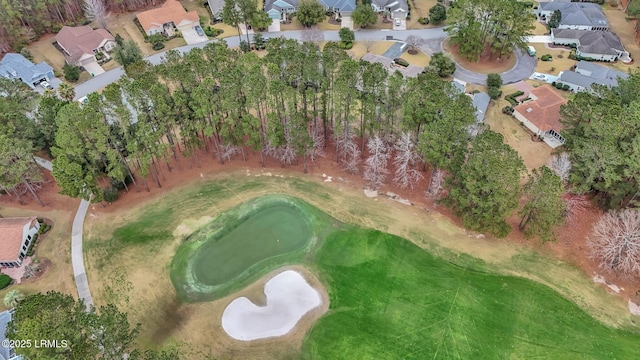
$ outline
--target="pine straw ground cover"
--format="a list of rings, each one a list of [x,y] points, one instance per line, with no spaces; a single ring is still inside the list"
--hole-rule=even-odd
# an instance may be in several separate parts
[[[254,359],[306,359],[473,358],[529,358],[542,355],[552,358],[633,358],[640,337],[629,322],[630,316],[623,303],[615,300],[577,269],[529,250],[494,240],[470,238],[443,216],[383,199],[367,199],[360,192],[338,182],[327,184],[318,179],[289,174],[241,173],[202,176],[200,180],[119,212],[97,214],[87,218],[85,247],[90,285],[97,303],[127,298],[121,303],[133,320],[143,322],[143,346],[177,345],[187,358]],[[215,301],[191,303],[180,300],[170,280],[170,264],[178,248],[196,231],[230,209],[262,195],[275,193],[295,196],[333,217],[329,235],[325,233],[296,266],[304,274],[321,282],[314,286],[326,289],[330,299],[329,311],[319,321],[302,320],[302,329],[282,337],[246,343],[230,339],[221,329],[220,318],[225,306],[239,295],[260,301],[263,282],[275,273],[266,267],[253,276],[259,280],[238,292]],[[116,297],[108,288],[116,286],[119,291]],[[386,231],[367,230],[358,226]]]

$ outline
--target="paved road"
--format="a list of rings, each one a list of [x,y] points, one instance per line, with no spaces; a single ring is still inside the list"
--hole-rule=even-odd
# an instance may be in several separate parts
[[[518,82],[531,76],[535,70],[537,63],[537,59],[528,55],[524,52],[518,51],[516,54],[517,57],[515,66],[511,69],[505,72],[501,73],[501,76],[504,84],[509,84]],[[486,84],[487,75],[473,72],[464,68],[457,64],[456,65],[456,70],[453,75],[456,78],[464,81],[470,83],[482,85]]]
[[[72,264],[76,286],[78,291],[78,298],[83,299],[88,310],[93,303],[89,287],[86,273],[84,265],[82,239],[84,220],[90,203],[85,200],[81,200],[79,207],[74,218],[72,226],[71,249]],[[38,165],[52,172],[52,163],[45,159],[38,157],[33,157]]]

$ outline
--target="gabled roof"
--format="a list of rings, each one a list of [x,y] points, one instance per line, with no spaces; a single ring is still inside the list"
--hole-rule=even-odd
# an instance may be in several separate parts
[[[299,0],[266,0],[265,4],[264,9],[266,12],[271,14],[270,11],[274,10],[280,13],[283,9],[287,9],[296,8],[298,4]]]
[[[560,75],[559,82],[568,83],[586,88],[590,88],[594,84],[603,85],[613,87],[618,86],[618,78],[626,79],[630,76],[626,73],[584,61],[580,61],[577,66],[575,71],[565,71]]]
[[[161,7],[138,13],[136,16],[144,30],[148,32],[151,28],[160,27],[164,24],[172,22],[177,26],[183,21],[187,20],[192,22],[199,21],[199,14],[195,11],[187,12],[181,4],[181,3],[175,0],[167,0]]]
[[[72,61],[77,61],[85,54],[93,54],[93,50],[99,47],[103,41],[115,41],[115,39],[109,32],[104,29],[97,29],[95,30],[88,26],[82,26],[74,27],[64,26],[55,37],[56,41],[65,49],[68,51]]]
[[[16,217],[14,218],[0,218],[0,261],[16,261],[19,255],[21,244],[22,246],[23,237],[26,233],[38,220],[34,217]]]
[[[225,0],[207,0],[211,13],[215,15],[221,13],[225,3]]]
[[[406,0],[372,0],[372,3],[383,9],[389,8],[391,12],[408,12],[408,6]]]
[[[546,11],[551,11],[560,10],[562,17],[561,15],[560,25],[575,25],[598,26],[607,26],[608,24],[607,20],[599,4],[580,2],[541,2],[539,5],[540,9]]]
[[[6,332],[9,323],[12,319],[12,315],[13,309],[12,309],[0,312],[0,340],[2,341],[6,340]],[[0,349],[0,359],[4,360],[9,359],[13,359],[10,352],[11,348],[7,346],[2,346]]]
[[[490,98],[488,94],[483,92],[478,92],[473,95],[472,99],[472,103],[476,110],[476,122],[479,123],[483,122],[486,111],[490,102]]]
[[[563,127],[559,121],[560,115],[560,107],[568,101],[559,95],[552,89],[550,85],[546,85],[535,88],[530,91],[530,96],[536,98],[536,100],[528,101],[515,107],[514,110],[520,114],[532,123],[540,130],[544,132],[548,131],[552,129],[557,132],[561,131]]]
[[[594,54],[613,55],[617,55],[621,52],[625,51],[624,47],[619,37],[615,33],[607,31],[576,30],[570,29],[552,29],[553,37],[574,39],[578,40],[580,45],[577,48],[580,52]]]
[[[25,81],[34,81],[38,80],[48,73],[54,71],[47,63],[43,62],[35,65],[30,61],[20,54],[14,53],[7,53],[0,62],[0,76],[12,79],[16,79],[19,78]]]
[[[320,4],[321,4],[326,8],[336,8],[340,10],[338,11],[350,12],[355,10],[356,5],[355,0],[318,0]]]

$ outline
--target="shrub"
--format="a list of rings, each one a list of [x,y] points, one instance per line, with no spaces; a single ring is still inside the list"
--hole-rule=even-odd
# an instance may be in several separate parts
[[[563,84],[562,87],[563,90],[568,91],[570,88],[571,87],[567,84]]]
[[[104,188],[103,193],[104,200],[110,203],[112,203],[117,200],[119,196],[119,192],[118,189],[112,186],[107,186],[109,187]]]
[[[502,113],[509,115],[512,115],[514,112],[514,108],[511,106],[506,106],[502,108]]]
[[[249,52],[251,50],[250,45],[249,43],[245,41],[241,41],[239,45],[241,51],[245,52]]]
[[[27,250],[26,255],[27,256],[33,256],[35,251],[35,246],[37,243],[39,236],[38,232],[36,235],[35,233]]]
[[[59,24],[56,24],[52,26],[52,31],[55,35],[56,34],[62,29],[63,25]]]
[[[557,89],[562,89],[563,85],[562,83],[558,82],[554,85]]]
[[[167,40],[167,38],[163,35],[159,33],[154,34],[150,35],[145,39],[145,42],[148,42],[154,44],[154,43],[163,42]]]
[[[155,50],[160,50],[164,48],[165,46],[163,42],[156,42],[152,44],[152,49]]]
[[[532,8],[534,5],[534,3],[530,1],[526,1],[522,3],[527,7]]]
[[[498,88],[494,87],[492,87],[488,89],[488,95],[489,95],[491,99],[497,99],[502,95],[502,91]]]
[[[554,81],[550,84],[555,87],[556,86],[556,82]]]
[[[10,277],[6,274],[0,274],[0,289],[3,289],[10,285],[12,281],[11,277]]]
[[[542,62],[543,61],[551,61],[553,57],[549,54],[546,54],[541,57]]]
[[[50,228],[52,227],[45,223],[41,223],[40,228],[38,231],[38,234],[43,234],[50,230]]]
[[[64,78],[68,81],[74,82],[78,80],[80,76],[80,68],[76,66],[68,64],[63,65]]]
[[[214,32],[212,27],[210,26],[208,26],[203,29],[206,35],[210,37],[212,37],[214,36]]]
[[[525,93],[521,91],[517,91],[513,93],[506,96],[505,99],[511,103],[514,106],[518,105],[519,102],[515,99],[518,97],[524,94]]]
[[[430,23],[429,19],[424,17],[420,17],[418,20],[419,23],[423,25],[426,25]]]

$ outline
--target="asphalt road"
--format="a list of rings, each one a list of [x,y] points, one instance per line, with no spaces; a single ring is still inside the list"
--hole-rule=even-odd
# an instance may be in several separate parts
[[[442,42],[447,36],[443,27],[427,29],[394,31],[390,30],[359,30],[355,32],[356,41],[380,41],[388,39],[402,41],[406,40],[409,35],[417,35],[426,42],[419,47],[429,55],[442,50]],[[124,74],[122,67],[118,67],[93,78],[75,87],[76,95],[76,100],[100,89],[120,79]],[[523,53],[517,53],[518,60],[514,68],[502,74],[504,84],[513,83],[527,78],[534,72],[536,60]],[[472,72],[458,66],[453,76],[468,83],[481,84],[486,84],[486,75]],[[287,31],[262,34],[266,37],[284,37],[303,41],[305,30]],[[338,31],[332,30],[330,31],[321,31],[323,39],[327,41],[339,41]],[[196,47],[203,47],[210,42],[221,40],[208,40],[210,41],[192,45],[187,45],[174,49],[182,52],[187,52]],[[163,61],[164,52],[144,58],[152,64],[158,64]],[[239,46],[240,40],[236,35],[224,39],[230,48]],[[242,39],[247,39],[243,34]]]

